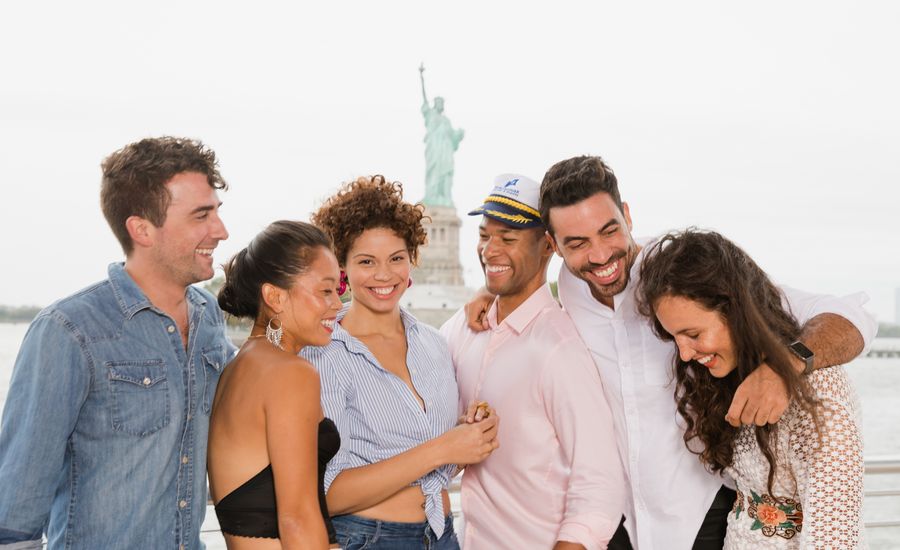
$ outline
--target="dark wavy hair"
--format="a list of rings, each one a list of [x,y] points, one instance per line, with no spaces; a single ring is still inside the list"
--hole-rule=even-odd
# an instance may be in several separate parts
[[[718,233],[691,229],[665,235],[647,250],[641,266],[637,297],[639,311],[650,319],[657,337],[671,342],[674,338],[662,327],[654,311],[659,299],[666,297],[682,297],[696,302],[707,310],[718,312],[729,329],[737,365],[733,371],[723,378],[712,377],[708,369],[694,361],[684,362],[676,351],[674,362],[677,410],[686,422],[685,443],[712,472],[721,472],[732,464],[737,430],[728,424],[725,417],[739,384],[764,361],[785,382],[790,398],[815,417],[815,401],[813,392],[806,379],[793,368],[788,344],[798,339],[801,330],[797,321],[783,304],[782,294],[765,273],[741,248]],[[755,428],[756,439],[769,464],[768,486],[770,493],[777,467],[772,444],[779,428],[775,424]],[[696,439],[703,445],[697,452],[690,443]]]
[[[218,190],[227,190],[227,184],[219,172],[215,152],[199,141],[183,138],[166,136],[157,138],[147,138],[130,144],[111,154],[102,162],[101,205],[103,213],[127,257],[132,252],[134,244],[125,225],[126,220],[133,215],[147,219],[157,227],[163,226],[171,198],[166,185],[176,175],[187,172],[195,172],[205,175],[211,188]]]
[[[369,177],[359,177],[354,181],[344,184],[338,192],[329,198],[311,218],[311,222],[326,232],[334,242],[335,254],[340,265],[345,266],[348,253],[354,241],[367,229],[380,228],[390,229],[404,240],[413,266],[417,262],[419,246],[425,244],[427,236],[422,219],[429,219],[424,214],[424,206],[403,201],[402,186],[399,182],[388,182],[381,174]]]
[[[554,231],[550,222],[550,210],[554,207],[571,206],[602,192],[609,194],[616,206],[622,211],[623,205],[618,188],[617,179],[613,171],[600,156],[578,156],[555,163],[545,174],[540,189],[539,210],[543,224],[552,236]]]
[[[257,319],[260,313],[262,301],[261,288],[265,282],[284,289],[291,289],[293,277],[307,271],[321,249],[331,250],[331,241],[320,229],[308,223],[282,220],[274,222],[255,237],[248,246],[238,252],[224,265],[225,281],[218,294],[217,301],[222,310],[236,317]]]

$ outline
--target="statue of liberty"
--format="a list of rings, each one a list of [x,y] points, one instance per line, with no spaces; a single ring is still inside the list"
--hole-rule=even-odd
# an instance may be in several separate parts
[[[451,191],[454,171],[453,155],[464,136],[464,131],[460,129],[453,129],[449,120],[443,113],[444,101],[442,97],[435,97],[431,107],[425,91],[424,64],[419,67],[423,98],[421,110],[425,121],[426,133],[424,140],[426,145],[426,175],[424,205],[453,207]]]

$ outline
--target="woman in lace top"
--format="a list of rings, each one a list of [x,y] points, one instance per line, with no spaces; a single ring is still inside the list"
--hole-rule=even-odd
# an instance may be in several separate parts
[[[675,372],[677,405],[686,427],[684,440],[711,471],[728,474],[736,481],[738,494],[728,521],[725,549],[790,548],[819,548],[850,549],[864,547],[861,519],[863,480],[863,453],[853,390],[842,366],[828,367],[804,375],[804,364],[788,347],[800,338],[800,326],[783,304],[782,295],[761,269],[740,248],[717,233],[691,230],[662,237],[648,252],[641,269],[639,296],[643,313],[649,316],[659,337],[676,343]],[[785,382],[791,404],[779,421],[773,424],[733,428],[724,420],[738,384],[764,362]]]

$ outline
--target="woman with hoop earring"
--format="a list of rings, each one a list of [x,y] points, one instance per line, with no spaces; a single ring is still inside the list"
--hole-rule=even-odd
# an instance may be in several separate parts
[[[311,364],[297,354],[306,346],[330,343],[335,316],[341,305],[337,295],[339,271],[329,238],[320,230],[303,222],[279,221],[270,225],[225,265],[226,281],[217,298],[222,309],[234,316],[254,319],[251,335],[221,376],[212,408],[209,433],[208,470],[211,497],[229,550],[258,550],[288,548],[323,549],[335,542],[325,503],[322,483],[325,465],[341,445],[334,422],[324,417],[320,403],[319,377]]]

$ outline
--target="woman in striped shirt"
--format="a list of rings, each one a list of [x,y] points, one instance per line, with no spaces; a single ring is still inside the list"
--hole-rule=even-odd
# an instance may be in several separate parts
[[[339,312],[330,345],[304,348],[303,354],[320,371],[323,410],[338,426],[342,442],[338,454],[330,461],[325,476],[328,507],[343,549],[414,548],[457,549],[459,544],[453,531],[447,488],[459,465],[481,462],[496,448],[497,418],[495,414],[476,424],[458,423],[458,391],[447,345],[435,329],[419,322],[399,304],[411,281],[410,271],[427,236],[422,224],[424,207],[403,202],[401,185],[377,176],[360,178],[344,186],[321,207],[311,220],[332,237],[344,281],[352,290],[352,301]]]

